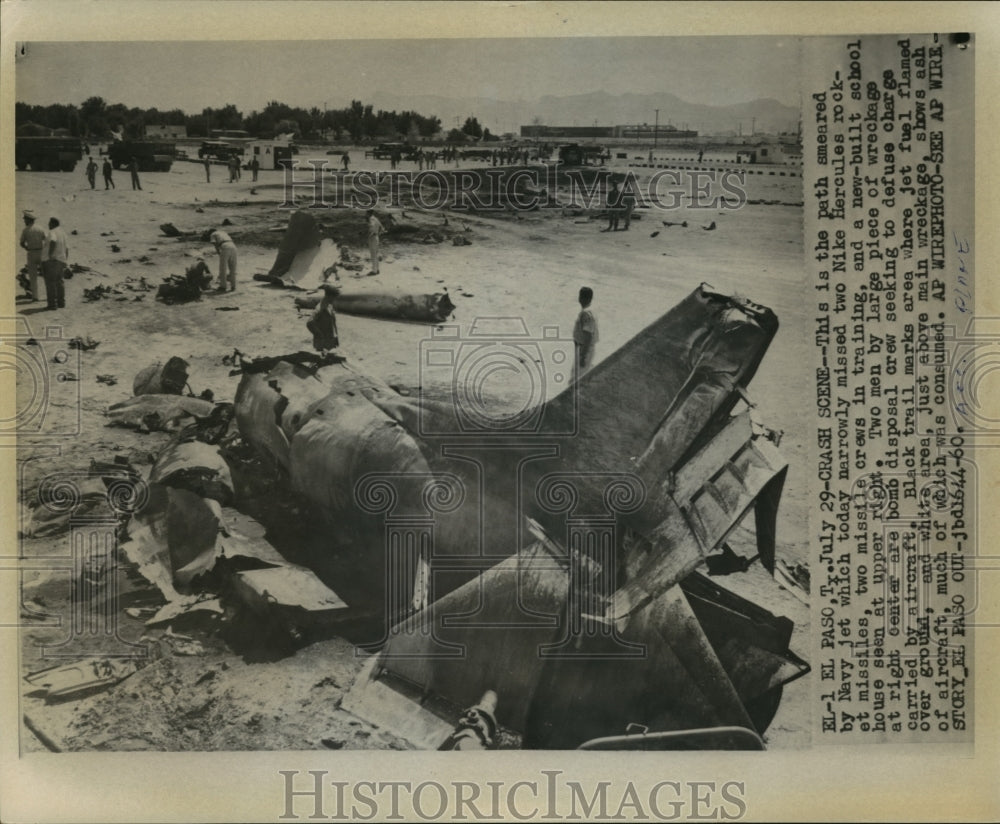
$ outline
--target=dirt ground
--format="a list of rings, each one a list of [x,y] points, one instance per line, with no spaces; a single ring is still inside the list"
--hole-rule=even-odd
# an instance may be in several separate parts
[[[199,163],[177,162],[169,173],[144,173],[140,192],[131,190],[127,173],[115,173],[116,190],[90,190],[81,164],[74,173],[17,173],[16,206],[33,209],[41,221],[57,215],[69,237],[70,262],[88,267],[66,282],[67,308],[43,312],[44,303],[17,303],[18,333],[42,343],[24,356],[37,359],[37,370],[19,376],[19,412],[45,407],[31,421],[18,454],[22,502],[30,504],[40,480],[53,474],[85,471],[92,461],[124,456],[145,470],[170,435],[109,427],[104,412],[110,404],[130,398],[133,375],[145,365],[177,355],[189,361],[192,390],[211,389],[216,400],[232,400],[238,380],[222,360],[236,349],[255,356],[311,349],[311,338],[293,302],[295,294],[251,279],[269,269],[289,213],[281,210],[281,172],[262,170],[259,182],[228,183],[222,166],[213,167],[211,184]],[[779,514],[778,555],[792,563],[808,561],[807,406],[801,340],[810,333],[804,298],[801,177],[750,174],[745,182],[749,202],[741,209],[640,210],[629,232],[604,233],[602,221],[564,209],[478,215],[391,209],[397,220],[417,231],[391,234],[384,240],[381,274],[364,284],[416,292],[448,291],[457,307],[454,321],[466,329],[477,316],[519,316],[533,333],[555,324],[568,336],[576,315],[578,287],[591,285],[601,333],[597,361],[620,346],[704,281],[774,308],[782,325],[749,390],[764,421],[785,433],[780,447],[791,465]],[[348,642],[335,637],[276,660],[258,660],[204,627],[152,631],[123,613],[120,634],[126,641],[148,643],[152,662],[108,691],[56,705],[25,695],[21,709],[51,746],[67,750],[244,750],[406,747],[406,743],[338,707],[363,662]],[[419,347],[433,327],[342,315],[337,316],[343,355],[393,385],[419,385]],[[176,306],[159,303],[139,279],[154,286],[204,256],[214,271],[218,260],[207,242],[165,237],[158,227],[165,222],[196,233],[224,223],[239,247],[238,291]],[[51,664],[37,645],[58,643],[66,630],[47,626],[43,616],[66,613],[70,586],[66,570],[25,571],[21,671],[25,674]],[[720,584],[795,622],[792,650],[808,659],[808,609],[754,565],[747,574],[723,578]],[[809,676],[790,685],[765,740],[771,748],[794,748],[809,744]],[[317,212],[332,234],[366,260],[360,212],[340,209]],[[49,561],[69,556],[67,536],[23,539],[22,555]],[[119,575],[122,608],[147,606],[155,600],[148,585],[125,568]],[[363,149],[351,149],[354,168],[385,169],[387,163],[363,159]],[[64,343],[80,335],[101,342],[89,352],[66,348]],[[84,302],[83,291],[98,286],[113,287],[110,296]],[[23,729],[22,750],[43,749],[38,737]],[[419,242],[430,231],[442,234],[442,243]],[[734,545],[750,543],[750,533],[742,527]],[[226,509],[227,523],[241,523],[241,513]],[[114,375],[115,385],[97,382],[97,375]],[[449,238],[459,235],[470,245],[453,245]]]

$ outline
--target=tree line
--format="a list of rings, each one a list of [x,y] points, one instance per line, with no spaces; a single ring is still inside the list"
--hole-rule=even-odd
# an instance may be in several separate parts
[[[15,123],[19,135],[48,133],[52,130],[89,140],[106,140],[115,131],[130,139],[141,138],[147,126],[185,125],[188,137],[210,137],[213,130],[243,130],[254,136],[267,139],[279,134],[293,134],[296,138],[315,139],[326,136],[336,140],[359,142],[372,139],[417,141],[441,136],[441,119],[435,116],[425,116],[413,111],[385,111],[356,100],[342,109],[327,109],[295,107],[273,100],[260,111],[253,111],[245,115],[232,104],[217,108],[207,107],[197,114],[189,114],[180,109],[161,111],[155,108],[146,109],[108,102],[96,95],[77,105],[70,104],[32,105],[16,102]],[[451,129],[446,138],[451,142],[497,139],[471,115],[461,129]]]

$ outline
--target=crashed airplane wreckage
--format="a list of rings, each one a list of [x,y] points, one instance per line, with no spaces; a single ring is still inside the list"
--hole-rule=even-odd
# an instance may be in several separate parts
[[[777,710],[784,685],[807,672],[809,666],[788,649],[793,624],[724,589],[697,571],[701,565],[734,555],[726,540],[749,512],[754,512],[757,553],[764,567],[774,574],[776,518],[787,467],[776,446],[780,436],[756,422],[745,391],[778,327],[769,308],[716,293],[704,285],[552,400],[509,414],[496,414],[474,390],[443,401],[405,396],[340,359],[268,358],[245,369],[234,403],[240,436],[277,468],[329,544],[326,556],[308,564],[352,609],[381,615],[368,647],[378,650],[342,706],[426,748],[494,746],[497,727],[513,732],[525,748],[654,749],[763,748],[762,736]]]
[[[337,269],[342,257],[341,251],[331,238],[323,237],[321,229],[312,215],[304,211],[298,211],[292,214],[271,269],[267,274],[255,275],[255,279],[276,285],[302,290],[317,290],[327,283],[337,279]],[[332,299],[334,310],[348,314],[430,323],[440,323],[450,317],[455,308],[447,292],[420,294],[343,290]],[[320,300],[316,294],[311,302],[309,297],[296,299],[296,305],[302,308],[313,308]]]

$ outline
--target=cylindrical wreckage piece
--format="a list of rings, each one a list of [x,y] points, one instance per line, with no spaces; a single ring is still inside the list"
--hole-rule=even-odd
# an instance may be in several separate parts
[[[411,434],[369,399],[373,395],[390,396],[396,394],[389,387],[356,372],[344,362],[315,369],[282,361],[265,373],[244,375],[236,395],[236,417],[242,436],[257,449],[273,456],[288,474],[293,493],[312,504],[312,511],[337,537],[329,546],[338,552],[318,562],[355,570],[351,584],[374,605],[384,605],[391,615],[411,602],[419,558],[396,554],[419,554],[425,547],[390,545],[388,519],[425,518],[425,487],[435,479],[421,451]]]
[[[336,311],[348,314],[421,322],[440,323],[447,319],[455,309],[448,293],[417,294],[363,293],[348,293],[337,294],[332,300],[332,305]],[[311,294],[295,298],[295,306],[300,309],[314,309],[322,299],[322,294]]]
[[[333,305],[336,311],[349,314],[420,322],[439,323],[447,319],[455,309],[448,292],[428,294],[351,293],[343,293],[333,298]]]

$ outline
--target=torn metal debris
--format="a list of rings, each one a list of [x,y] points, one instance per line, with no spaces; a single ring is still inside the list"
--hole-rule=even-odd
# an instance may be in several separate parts
[[[189,376],[188,371],[189,363],[181,358],[175,356],[168,359],[165,363],[158,361],[144,368],[137,373],[133,382],[133,395],[137,396],[148,394],[182,394],[187,386]]]
[[[207,264],[203,260],[199,260],[191,266],[187,268],[183,276],[173,275],[166,277],[157,289],[156,299],[168,304],[188,302],[201,299],[202,293],[210,289],[212,281],[212,274]]]
[[[454,728],[455,708],[472,706],[488,689],[499,695],[497,721],[520,735],[524,747],[596,747],[642,725],[644,746],[757,747],[778,706],[783,686],[809,669],[789,648],[792,624],[713,584],[696,571],[725,546],[746,515],[753,512],[757,557],[774,574],[777,512],[787,466],[777,449],[778,434],[759,424],[745,391],[778,327],[771,310],[703,286],[560,394],[535,408],[530,429],[507,433],[502,449],[489,449],[483,436],[461,443],[459,398],[405,397],[344,361],[324,364],[279,359],[243,375],[234,406],[241,435],[262,455],[269,457],[329,536],[329,574],[351,575],[352,605],[379,603],[389,636],[374,635],[381,652],[350,698],[352,711],[399,733],[418,746],[438,746]],[[392,540],[393,524],[429,518],[434,532],[403,543]],[[750,567],[749,558],[741,555],[730,566]],[[580,523],[605,525],[583,535]],[[644,381],[622,381],[622,375],[641,375]],[[431,697],[452,710],[438,712]]]
[[[27,694],[43,698],[48,702],[73,700],[113,686],[138,671],[145,662],[134,657],[125,658],[106,658],[90,659],[68,664],[58,665],[28,674],[24,679],[34,688]]]
[[[105,412],[111,424],[134,428],[145,432],[160,430],[169,431],[193,419],[203,419],[211,416],[216,404],[203,399],[171,394],[143,394],[109,406]]]

